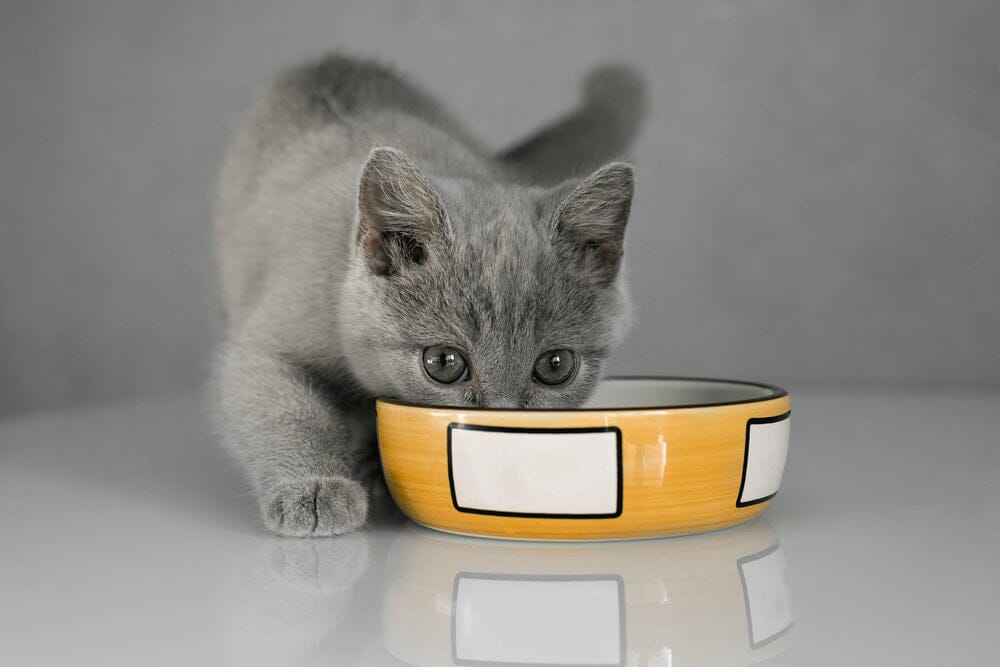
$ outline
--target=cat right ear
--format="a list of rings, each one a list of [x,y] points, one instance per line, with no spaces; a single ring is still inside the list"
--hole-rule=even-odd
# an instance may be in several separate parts
[[[361,173],[358,194],[358,209],[359,221],[357,235],[358,246],[367,264],[375,274],[386,276],[423,264],[431,248],[445,238],[447,217],[440,199],[430,183],[420,172],[416,165],[400,150],[388,147],[377,147],[371,151]]]
[[[565,197],[557,208],[554,220],[557,243],[563,247],[568,247],[577,261],[582,275],[591,275],[599,284],[608,285],[614,282],[621,263],[625,229],[628,221],[634,190],[634,175],[632,165],[622,162],[614,162],[605,166],[578,182],[571,182],[555,189],[558,194]]]

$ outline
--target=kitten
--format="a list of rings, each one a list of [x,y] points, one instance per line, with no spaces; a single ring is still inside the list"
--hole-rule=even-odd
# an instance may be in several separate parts
[[[287,536],[343,534],[364,524],[368,506],[364,469],[375,460],[373,397],[385,394],[420,403],[513,408],[569,407],[585,401],[599,379],[604,360],[623,335],[629,309],[620,268],[624,233],[633,194],[633,170],[626,162],[612,162],[586,175],[576,173],[618,155],[635,133],[641,114],[642,89],[625,69],[605,68],[590,76],[583,107],[505,154],[492,154],[476,142],[429,97],[382,66],[335,55],[284,73],[256,102],[236,134],[221,174],[216,221],[217,252],[227,328],[217,367],[217,390],[225,442],[244,464],[268,529]]]

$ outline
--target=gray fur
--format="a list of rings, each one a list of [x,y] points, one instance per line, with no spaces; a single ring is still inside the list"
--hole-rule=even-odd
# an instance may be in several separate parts
[[[430,98],[383,67],[333,55],[283,74],[256,102],[236,134],[221,175],[216,220],[217,250],[227,327],[217,370],[217,390],[225,442],[245,465],[267,527],[283,535],[332,535],[354,530],[365,521],[373,456],[373,396],[390,395],[416,402],[487,407],[563,407],[579,405],[593,389],[607,356],[624,334],[629,315],[620,260],[632,191],[632,168],[616,161],[581,179],[582,168],[616,156],[634,132],[641,95],[633,77],[622,70],[603,70],[603,90],[621,94],[617,123],[614,102],[591,90],[582,109],[513,150],[495,157],[478,144]],[[467,352],[473,375],[468,382],[439,386],[421,368],[421,350],[435,344],[453,345]],[[580,366],[574,379],[562,387],[542,387],[530,379],[537,355],[556,347],[576,350]]]

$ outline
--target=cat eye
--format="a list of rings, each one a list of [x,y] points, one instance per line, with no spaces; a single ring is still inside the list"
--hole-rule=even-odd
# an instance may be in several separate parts
[[[565,384],[573,375],[576,365],[575,353],[568,349],[554,349],[546,352],[539,356],[535,363],[533,377],[535,381],[545,385],[554,386]]]
[[[468,364],[462,353],[455,348],[446,346],[431,346],[424,349],[422,356],[424,370],[431,379],[442,384],[452,384],[468,377]]]

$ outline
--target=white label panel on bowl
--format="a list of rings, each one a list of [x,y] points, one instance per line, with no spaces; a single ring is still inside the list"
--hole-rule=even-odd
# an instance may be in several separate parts
[[[620,431],[616,428],[558,429],[521,429],[452,424],[449,428],[448,453],[453,503],[459,511],[488,514],[560,518],[597,518],[618,516],[621,510]]]
[[[789,437],[790,412],[780,416],[749,420],[747,427],[743,476],[737,503],[740,507],[766,501],[778,492],[786,460]]]
[[[741,559],[738,563],[744,591],[750,646],[755,649],[784,634],[791,628],[793,621],[787,577],[787,567],[784,553],[777,544],[760,554]]]
[[[619,577],[601,576],[588,578],[492,576],[460,574],[456,579],[452,623],[453,659],[458,664],[479,664],[486,663],[548,665],[622,665],[624,624],[622,583]]]

